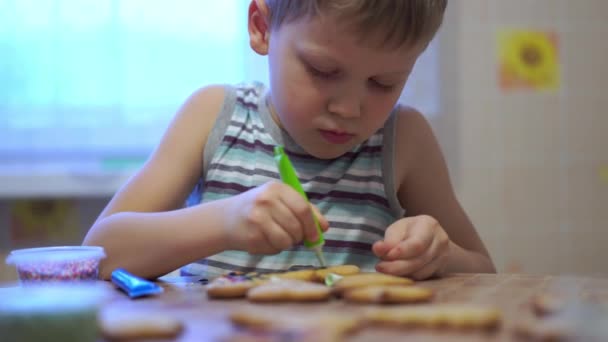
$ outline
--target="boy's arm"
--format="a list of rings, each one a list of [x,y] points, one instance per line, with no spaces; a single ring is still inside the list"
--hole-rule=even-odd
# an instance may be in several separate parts
[[[180,209],[202,173],[203,153],[207,138],[224,101],[224,88],[220,86],[211,86],[199,90],[190,97],[178,112],[158,146],[146,163],[113,198],[100,215],[84,239],[84,244],[104,246],[107,256],[101,263],[100,276],[107,280],[114,268],[123,267],[142,277],[153,278],[164,274],[201,257],[214,254],[221,251],[224,245],[221,229],[222,203],[213,203],[197,210],[193,208]]]
[[[435,218],[451,239],[448,260],[444,272],[496,272],[488,252],[470,220],[457,200],[450,181],[447,167],[438,143],[429,124],[421,114],[412,108],[403,107],[399,110],[396,122],[395,145],[395,160],[394,171],[399,201],[403,207],[407,209],[406,216],[429,215]]]

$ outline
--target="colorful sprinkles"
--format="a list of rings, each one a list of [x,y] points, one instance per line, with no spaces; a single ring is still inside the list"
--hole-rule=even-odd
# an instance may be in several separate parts
[[[7,264],[15,265],[21,282],[56,281],[72,281],[95,280],[99,279],[99,268],[100,260],[106,257],[103,247],[99,246],[51,246],[49,247],[29,248],[14,250],[10,253],[6,260]]]
[[[95,259],[90,260],[65,261],[57,262],[42,262],[23,264],[17,265],[17,270],[19,277],[22,281],[65,281],[88,280],[98,280],[99,260]]]

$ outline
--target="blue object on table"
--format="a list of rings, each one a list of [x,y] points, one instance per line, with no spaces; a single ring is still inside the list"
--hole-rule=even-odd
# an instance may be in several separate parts
[[[111,275],[111,281],[131,298],[136,298],[144,296],[159,294],[163,292],[163,288],[157,284],[134,275],[121,268],[118,268],[113,271]]]

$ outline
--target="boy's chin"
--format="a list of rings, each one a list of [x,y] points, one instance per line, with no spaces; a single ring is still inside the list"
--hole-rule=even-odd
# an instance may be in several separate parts
[[[352,147],[350,145],[346,146],[334,146],[330,147],[326,146],[325,147],[321,146],[316,146],[313,148],[304,148],[307,153],[316,158],[328,160],[337,158],[343,155],[349,151]]]

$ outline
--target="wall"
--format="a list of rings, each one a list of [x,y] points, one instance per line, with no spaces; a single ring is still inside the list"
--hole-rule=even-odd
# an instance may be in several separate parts
[[[444,37],[447,55],[443,54],[447,91],[445,111],[442,120],[435,125],[446,152],[459,197],[476,225],[492,254],[499,270],[538,273],[579,273],[608,275],[608,267],[604,267],[605,247],[608,240],[608,180],[606,167],[608,163],[608,124],[606,86],[608,78],[608,42],[605,38],[608,28],[605,17],[608,12],[608,1],[598,0],[509,0],[463,0],[450,2],[450,11]],[[523,28],[556,32],[558,40],[561,68],[561,81],[558,91],[502,91],[498,85],[496,33],[505,28]]]

